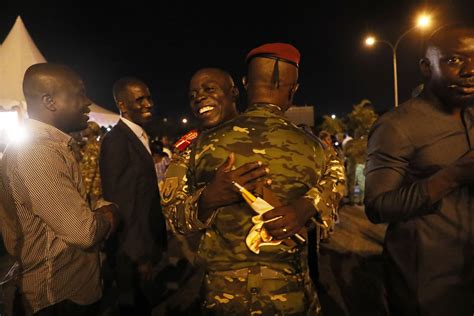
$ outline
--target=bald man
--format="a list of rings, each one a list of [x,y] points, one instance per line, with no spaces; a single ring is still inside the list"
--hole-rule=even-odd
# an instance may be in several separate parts
[[[18,259],[21,265],[20,290],[26,304],[27,315],[96,315],[101,292],[99,250],[98,246],[114,229],[117,223],[114,217],[115,207],[103,201],[98,201],[99,208],[93,212],[88,204],[86,191],[82,181],[80,169],[70,146],[71,138],[67,133],[78,131],[87,127],[89,107],[91,102],[85,93],[85,87],[80,77],[67,66],[46,63],[33,65],[26,71],[23,82],[23,89],[28,107],[29,119],[26,123],[28,139],[22,143],[13,143],[8,146],[1,163],[2,199],[5,203],[6,215],[17,220],[22,235],[11,234],[12,229],[2,231],[9,253]]]
[[[421,73],[424,79],[424,90],[416,97],[403,104],[395,111],[382,116],[374,126],[369,136],[365,203],[367,216],[373,223],[389,223],[385,238],[384,253],[386,260],[387,289],[390,311],[394,315],[472,315],[474,308],[474,156],[473,148],[474,130],[474,32],[473,26],[453,25],[442,28],[433,34],[426,45],[425,56],[420,62]]]
[[[189,87],[190,108],[199,123],[201,131],[214,128],[238,116],[236,104],[239,93],[232,78],[226,71],[216,68],[205,68],[198,71],[192,76]],[[175,156],[167,171],[162,194],[163,198],[164,212],[169,221],[171,228],[177,232],[182,233],[194,232],[203,226],[197,215],[198,202],[202,189],[192,195],[188,188],[190,184],[186,175],[189,170],[190,158],[192,148],[188,147],[194,139],[184,143],[185,136],[176,145],[177,149],[182,151],[179,155]],[[229,171],[231,176],[244,185],[250,184],[265,174],[265,167],[253,163],[241,167],[237,170]],[[213,194],[207,197],[208,203],[217,207],[224,206],[240,198],[234,194]],[[226,184],[220,181],[216,181],[221,183],[216,186],[226,190]],[[218,180],[223,174],[224,166],[217,174]],[[194,131],[196,139],[198,133]]]
[[[239,96],[239,92],[231,76],[226,72],[220,69],[214,68],[205,68],[196,72],[191,79],[189,90],[190,107],[193,113],[198,120],[203,129],[209,129],[229,120],[236,117],[238,114],[236,107],[236,102]]]

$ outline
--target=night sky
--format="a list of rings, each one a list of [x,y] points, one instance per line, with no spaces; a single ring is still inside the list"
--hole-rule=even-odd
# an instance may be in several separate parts
[[[398,36],[413,25],[417,12],[424,9],[432,15],[436,26],[454,21],[474,12],[474,0],[444,1],[318,1],[300,1],[250,2],[222,1],[217,4],[206,4],[202,1],[196,2],[179,1],[154,1],[157,8],[151,8],[150,3],[137,1],[88,3],[81,1],[13,1],[0,3],[0,41],[4,40],[17,15],[21,15],[26,26],[39,49],[48,61],[68,64],[78,71],[84,79],[89,96],[100,106],[116,111],[111,92],[114,81],[122,76],[131,75],[141,78],[150,86],[155,104],[156,116],[179,117],[190,114],[188,108],[187,87],[191,74],[203,67],[219,67],[229,71],[241,88],[240,79],[245,71],[244,57],[250,49],[267,42],[288,42],[296,46],[302,54],[300,77],[301,86],[294,103],[298,105],[315,105],[317,115],[332,113],[341,115],[349,112],[354,104],[365,98],[371,100],[377,112],[393,107],[393,87],[392,54],[389,47],[381,44],[370,49],[363,45],[363,37],[369,32],[394,43]],[[417,65],[422,49],[424,35],[415,30],[402,41],[398,50],[399,98],[401,102],[409,98],[412,90],[421,82]],[[242,90],[241,107],[245,104],[245,95]],[[266,7],[256,9],[255,2]],[[100,3],[109,8],[96,8]]]

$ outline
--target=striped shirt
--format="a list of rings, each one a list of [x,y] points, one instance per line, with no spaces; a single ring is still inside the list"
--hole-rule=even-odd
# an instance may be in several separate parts
[[[92,212],[86,200],[86,194],[78,164],[70,146],[71,137],[52,126],[31,119],[27,123],[29,139],[22,143],[9,145],[0,164],[0,194],[5,209],[0,223],[5,244],[9,253],[19,260],[22,272],[19,279],[22,292],[33,313],[67,299],[82,305],[92,304],[101,298],[100,272],[98,244],[106,237],[110,225],[101,215]]]

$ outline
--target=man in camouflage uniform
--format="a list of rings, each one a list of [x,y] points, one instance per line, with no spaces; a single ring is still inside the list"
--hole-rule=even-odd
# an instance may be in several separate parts
[[[203,289],[205,310],[210,314],[225,315],[318,315],[320,310],[318,299],[309,279],[305,245],[295,243],[287,238],[298,232],[305,236],[305,225],[312,216],[318,216],[316,209],[327,208],[335,191],[331,191],[337,181],[331,177],[331,164],[319,142],[302,131],[283,117],[283,113],[290,105],[297,88],[297,69],[300,55],[295,48],[286,44],[273,44],[260,47],[249,54],[249,73],[245,84],[248,91],[250,105],[246,113],[234,120],[203,133],[189,151],[189,171],[185,174],[180,173],[178,168],[170,168],[164,186],[163,201],[165,205],[165,213],[176,230],[183,233],[200,229],[206,230],[200,245],[199,256],[206,266],[206,278]],[[262,176],[260,165],[256,160],[263,162],[267,169],[272,191],[283,204],[264,214],[262,219],[274,221],[265,223],[266,230],[276,239],[285,240],[280,246],[261,247],[259,255],[251,251],[244,242],[253,224],[251,220],[255,214],[249,206],[242,201],[232,185],[233,180],[253,191],[257,185],[255,180]]]
[[[192,130],[177,141],[174,147],[173,159],[169,168],[175,173],[186,174],[188,169],[191,149],[190,144],[194,141],[201,131],[214,127],[237,116],[236,102],[238,97],[238,90],[231,76],[223,70],[215,68],[205,68],[197,71],[191,78],[189,92],[191,111],[198,121],[200,130]],[[166,300],[159,308],[172,313],[183,313],[190,312],[194,315],[198,315],[195,304],[199,304],[198,296],[199,289],[195,284],[200,284],[204,274],[204,268],[199,265],[194,265],[198,246],[203,232],[199,231],[184,235],[177,233],[172,222],[168,226],[175,232],[168,239],[169,245],[168,255],[181,258],[184,256],[194,267],[187,267],[176,281],[178,288],[175,294]],[[172,247],[177,242],[179,243],[179,247]],[[192,200],[194,196],[190,195],[187,199]],[[172,180],[168,184],[173,184]],[[181,277],[184,273],[185,278]]]
[[[329,239],[330,233],[334,232],[334,228],[339,216],[338,208],[335,208],[333,213],[327,218],[328,227],[322,227],[320,233],[320,239],[326,241]],[[342,160],[339,156],[333,144],[332,138],[330,133],[324,130],[319,133],[319,137],[322,142],[325,146],[326,150],[329,151],[331,156],[336,157]],[[339,180],[338,184],[336,188],[340,196],[344,195],[345,188],[344,183],[345,185],[345,174],[340,172]]]
[[[178,183],[174,179],[177,174],[186,175],[190,164],[191,144],[198,136],[201,131],[215,127],[236,117],[238,114],[236,103],[239,95],[238,89],[229,73],[221,69],[215,68],[204,68],[197,71],[190,80],[189,93],[191,111],[198,121],[199,125],[199,130],[193,130],[188,133],[178,140],[174,146],[174,155],[168,170],[168,174],[174,175],[168,182],[168,189]],[[183,249],[188,260],[193,264],[201,232],[194,232],[197,234],[188,235],[187,241],[191,242],[191,245],[184,245]],[[183,237],[178,233],[183,229],[176,229],[180,224],[168,217],[170,227],[177,235],[180,240],[184,241]],[[181,199],[192,205],[192,201],[200,195],[196,194],[194,196],[186,191]],[[169,191],[162,195],[169,198]],[[188,188],[187,182],[184,187]],[[194,249],[189,252],[189,248]]]
[[[202,190],[197,190],[186,176],[191,162],[191,154],[195,147],[190,146],[202,131],[214,128],[238,116],[236,104],[239,92],[231,76],[223,70],[215,68],[205,68],[196,72],[191,79],[189,89],[190,107],[200,126],[200,131],[192,130],[181,138],[174,146],[176,152],[168,168],[163,189],[162,203],[172,212],[165,212],[171,228],[176,232],[182,234],[195,232],[193,216],[197,213],[196,202],[200,197]],[[258,170],[264,175],[264,167],[253,164],[233,170],[233,175]],[[228,204],[233,201],[224,201]],[[192,222],[191,227],[187,224]]]

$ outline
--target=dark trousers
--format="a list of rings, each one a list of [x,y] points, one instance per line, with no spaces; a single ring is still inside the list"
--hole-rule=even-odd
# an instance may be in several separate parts
[[[128,257],[121,255],[109,256],[109,260],[102,266],[102,273],[104,280],[104,290],[101,309],[104,315],[121,316],[126,316],[130,315],[137,316],[151,316],[153,305],[152,295],[155,289],[149,284],[153,282],[145,282],[140,280],[136,264],[131,261]]]
[[[35,316],[97,316],[99,311],[99,302],[89,305],[79,305],[68,300],[66,300],[61,302],[54,305],[49,306],[33,314]]]
[[[319,228],[315,228],[315,229],[308,232],[308,264],[310,277],[314,284],[319,290],[319,284],[319,259],[318,248]]]

